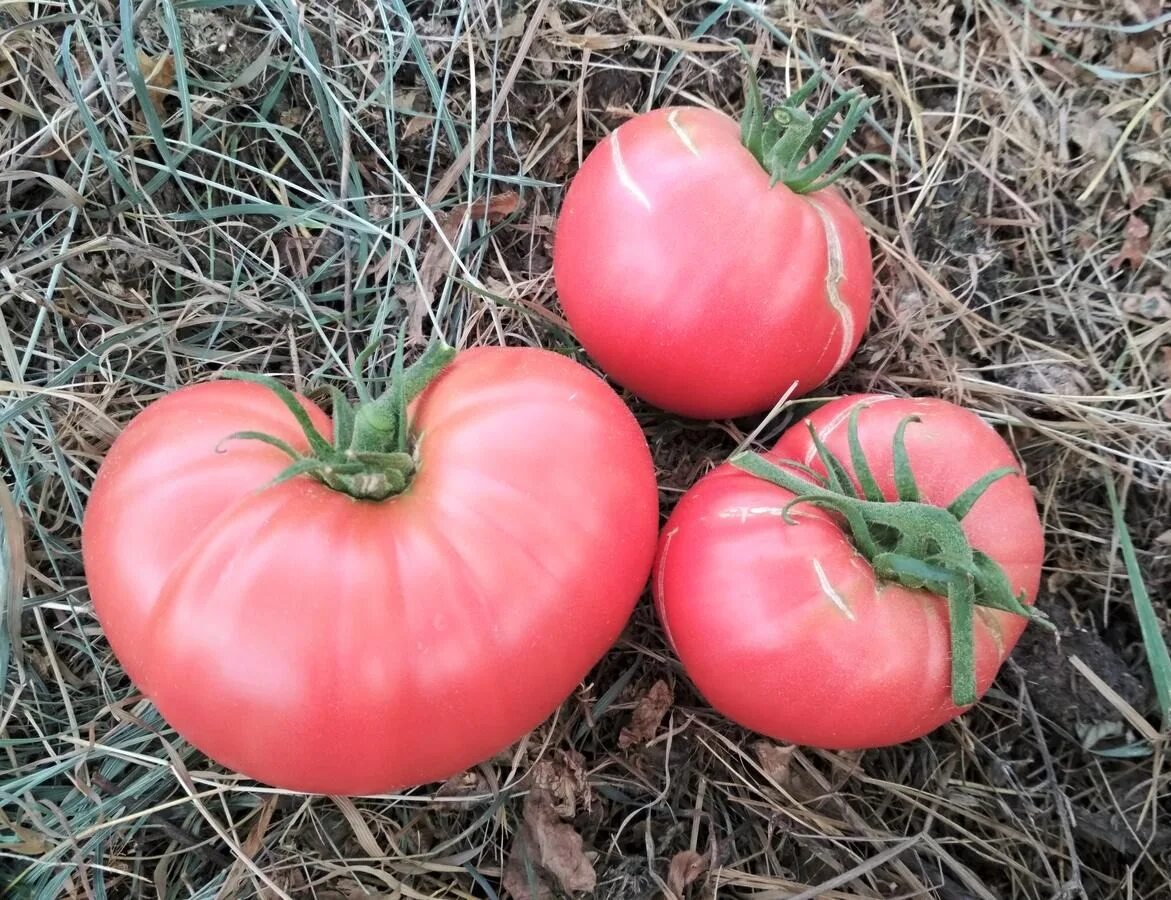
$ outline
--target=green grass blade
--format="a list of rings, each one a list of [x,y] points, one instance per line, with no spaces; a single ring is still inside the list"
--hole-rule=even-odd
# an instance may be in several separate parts
[[[1112,479],[1108,476],[1104,479],[1109,502],[1133,597],[1135,609],[1139,622],[1146,654],[1157,696],[1163,730],[1171,726],[1171,660],[1166,641],[1160,630],[1160,623],[1145,584],[1131,537],[1125,522],[1123,511]]]

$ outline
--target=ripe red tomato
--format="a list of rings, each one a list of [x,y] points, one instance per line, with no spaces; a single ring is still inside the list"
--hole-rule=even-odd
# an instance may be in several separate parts
[[[999,608],[978,605],[967,613],[939,593],[944,552],[964,556],[953,540],[957,535],[981,569],[976,583],[984,603],[1014,594],[1026,608],[1036,598],[1043,553],[1043,534],[1031,491],[1006,443],[975,414],[939,399],[904,399],[880,395],[855,395],[836,400],[818,409],[806,420],[857,487],[864,481],[850,448],[851,417],[856,416],[857,450],[868,464],[878,502],[832,502],[836,509],[793,500],[798,494],[751,472],[773,473],[777,463],[803,495],[826,495],[798,465],[825,477],[830,470],[804,423],[789,429],[765,456],[746,455],[707,474],[680,501],[662,532],[654,574],[655,601],[662,624],[689,677],[713,707],[740,724],[778,740],[833,749],[859,749],[899,743],[923,735],[956,716],[986,690],[1028,621],[1017,601],[1001,598]],[[920,501],[897,503],[896,460],[902,458],[917,484]],[[945,509],[983,478],[996,479],[967,511]],[[966,621],[974,644],[965,670],[951,630]],[[863,516],[878,553],[856,537],[845,513]],[[896,524],[921,541],[917,561],[908,542],[894,550]],[[905,457],[895,453],[900,423],[904,423]]]
[[[562,307],[581,344],[605,372],[629,390],[663,409],[697,418],[733,417],[769,409],[796,383],[792,398],[808,392],[839,370],[859,345],[871,309],[872,265],[867,236],[854,210],[834,187],[811,190],[795,175],[777,182],[741,140],[740,126],[725,114],[703,108],[679,107],[654,110],[628,120],[593,148],[569,187],[556,225],[553,268]]]
[[[648,446],[633,416],[611,389],[588,369],[550,351],[478,347],[461,353],[416,400],[408,417],[418,467],[405,491],[382,501],[354,498],[305,475],[269,486],[289,462],[281,451],[258,440],[224,440],[235,431],[263,431],[304,452],[307,440],[276,393],[260,385],[223,380],[184,387],[150,405],[116,440],[96,479],[83,526],[84,559],[96,615],[130,676],[182,736],[223,765],[284,789],[340,794],[380,792],[449,776],[508,747],[550,714],[617,638],[648,579],[658,525],[656,480]],[[334,427],[323,411],[299,398],[314,425],[329,440]]]

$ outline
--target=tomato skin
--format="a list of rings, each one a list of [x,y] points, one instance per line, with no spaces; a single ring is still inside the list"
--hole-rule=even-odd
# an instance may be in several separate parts
[[[892,584],[880,584],[835,517],[806,503],[791,509],[795,524],[787,524],[780,513],[795,494],[725,464],[702,477],[677,505],[662,532],[654,572],[655,603],[666,633],[694,684],[715,709],[744,726],[778,740],[830,749],[861,749],[894,744],[920,737],[963,712],[951,702],[948,603],[938,596]],[[855,395],[831,401],[808,417],[828,447],[851,470],[846,421],[850,410],[861,404],[858,437],[884,496],[894,499],[892,444],[897,423],[911,414],[921,418],[905,431],[908,456],[924,502],[944,507],[988,471],[1005,465],[1020,469],[1006,443],[974,413],[938,399],[904,399],[881,395]],[[997,561],[1028,606],[1035,602],[1043,556],[1043,532],[1029,485],[1023,476],[1010,476],[994,484],[961,523],[972,545]],[[983,695],[1027,624],[1022,616],[977,607],[975,634],[977,692]],[[787,430],[766,457],[773,462],[797,461],[824,475],[804,421]]]
[[[114,650],[132,678],[180,734],[219,763],[270,784],[293,790],[339,794],[380,792],[448,777],[506,748],[550,715],[616,639],[648,579],[658,525],[657,488],[648,446],[633,416],[609,387],[586,368],[548,351],[478,347],[461,353],[412,406],[420,469],[406,493],[382,502],[356,500],[304,477],[265,487],[289,462],[282,453],[257,441],[234,440],[213,451],[228,433],[261,429],[304,450],[305,440],[273,392],[255,384],[221,381],[186,386],[149,406],[115,442],[95,482],[83,528],[83,554],[95,610]],[[304,403],[321,432],[330,434],[329,418],[305,399]]]
[[[594,148],[571,183],[557,223],[554,244],[554,278],[567,319],[587,352],[620,384],[662,409],[697,418],[732,417],[770,409],[796,381],[795,397],[808,392],[839,370],[860,343],[871,309],[872,267],[868,238],[856,214],[834,187],[801,196],[782,184],[770,187],[767,173],[740,141],[739,125],[727,115],[698,107],[657,109],[626,121]]]

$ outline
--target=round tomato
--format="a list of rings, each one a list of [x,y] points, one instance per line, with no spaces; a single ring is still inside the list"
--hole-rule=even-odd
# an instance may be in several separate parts
[[[798,163],[822,128],[795,104],[781,110],[793,122],[783,133],[775,126],[763,140],[721,112],[693,107],[660,108],[628,120],[594,147],[569,187],[555,229],[553,270],[562,308],[583,347],[612,378],[641,397],[668,411],[699,418],[733,417],[769,409],[792,387],[791,398],[815,388],[843,366],[860,342],[871,310],[872,266],[867,236],[857,215],[839,192]],[[861,114],[853,106],[845,126],[852,128]],[[794,129],[818,125],[804,141]]]
[[[645,438],[622,400],[594,373],[564,357],[540,349],[476,348],[460,353],[407,408],[425,379],[412,369],[398,379],[398,394],[354,409],[335,400],[334,422],[307,399],[284,392],[319,432],[311,443],[277,392],[259,384],[222,380],[184,387],[148,406],[116,440],[97,477],[83,524],[83,553],[95,612],[127,673],[182,736],[221,764],[281,788],[336,794],[379,792],[447,777],[509,746],[553,712],[617,638],[648,579],[658,526],[656,477]],[[330,441],[344,413],[345,440],[312,456],[315,442]],[[400,429],[410,453],[392,444]]]
[[[742,454],[706,475],[681,499],[661,534],[654,574],[655,603],[667,636],[697,688],[716,709],[742,725],[779,740],[832,749],[859,749],[893,744],[919,737],[958,715],[986,690],[1026,625],[1039,582],[1044,537],[1030,488],[1003,439],[974,413],[938,399],[904,399],[881,395],[856,395],[832,401],[786,432],[767,455]]]

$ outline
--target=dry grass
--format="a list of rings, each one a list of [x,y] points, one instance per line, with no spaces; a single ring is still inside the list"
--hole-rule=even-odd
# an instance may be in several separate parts
[[[804,3],[592,2],[257,2],[240,4],[7,0],[0,7],[0,440],[4,460],[0,570],[15,595],[0,646],[7,679],[0,709],[0,874],[20,897],[494,897],[537,760],[579,775],[570,794],[604,899],[661,895],[674,854],[693,849],[714,864],[686,890],[692,897],[1166,898],[1171,876],[1168,768],[1126,573],[1117,554],[1103,478],[1118,484],[1145,581],[1165,625],[1171,584],[1171,248],[1170,42],[1158,0]],[[941,395],[983,411],[1025,459],[1049,533],[1042,604],[1063,628],[1063,641],[1030,635],[979,708],[924,740],[859,756],[770,748],[722,720],[693,695],[644,602],[623,639],[557,716],[508,755],[443,788],[352,801],[276,793],[208,766],[141,701],[110,654],[88,604],[77,533],[90,481],[112,437],[145,403],[178,385],[236,367],[283,372],[304,389],[325,392],[369,338],[407,318],[415,345],[436,327],[460,343],[528,343],[576,351],[556,305],[549,269],[551,225],[566,182],[584,151],[631,112],[678,101],[740,111],[743,73],[733,38],[754,49],[764,87],[775,95],[819,67],[879,99],[852,151],[889,155],[857,169],[846,186],[875,237],[878,303],[864,347],[823,395],[858,389]],[[694,478],[758,424],[681,422],[635,402],[660,467],[665,512]],[[635,703],[660,678],[674,685],[675,702],[650,743],[619,747]],[[509,190],[521,193],[522,209],[490,227],[444,211]],[[182,35],[173,86],[151,63]]]

